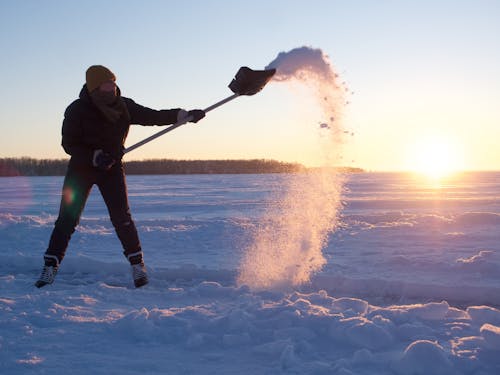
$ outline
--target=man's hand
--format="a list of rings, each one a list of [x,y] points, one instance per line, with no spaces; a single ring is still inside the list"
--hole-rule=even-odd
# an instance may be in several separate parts
[[[116,160],[108,153],[102,151],[104,150],[98,149],[100,150],[95,150],[93,154],[93,161],[92,159],[93,166],[100,170],[105,171],[109,171],[116,162]]]
[[[195,123],[205,117],[205,111],[198,109],[187,111],[183,109],[180,109],[177,115],[177,120],[178,122],[187,121]],[[191,118],[188,120],[189,116]]]
[[[188,115],[191,116],[192,120],[191,118],[190,122],[197,123],[197,122],[205,117],[205,111],[199,109],[196,109],[188,111]]]

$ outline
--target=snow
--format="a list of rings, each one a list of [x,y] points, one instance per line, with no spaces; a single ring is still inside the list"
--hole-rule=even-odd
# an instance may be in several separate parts
[[[285,180],[296,177],[284,175],[129,176],[130,205],[142,240],[151,281],[146,287],[134,290],[131,274],[96,188],[93,192],[54,284],[38,290],[33,285],[41,269],[42,257],[57,213],[62,177],[1,178],[0,191],[0,245],[3,251],[0,266],[0,374],[72,373],[123,374],[395,374],[500,374],[500,222],[500,172],[464,174],[435,188],[406,174],[363,173],[346,177],[341,219],[322,250],[327,263],[305,285],[280,289],[253,289],[237,282],[242,260],[269,205],[279,199]]]
[[[406,348],[400,361],[395,363],[396,372],[400,374],[412,375],[423,374],[421,375],[433,374],[437,375],[452,374],[452,365],[446,354],[444,349],[436,341],[422,340],[418,340],[413,342]]]
[[[248,285],[254,289],[281,289],[291,285],[295,286],[309,281],[312,275],[321,269],[326,263],[322,250],[329,233],[335,228],[340,207],[343,179],[331,169],[326,168],[315,173],[306,173],[295,179],[284,180],[280,187],[280,200],[268,206],[253,234],[250,247],[244,254],[237,282]],[[272,81],[284,82],[288,84],[297,83],[307,87],[325,119],[339,118],[344,104],[344,92],[337,84],[336,79],[337,75],[328,59],[321,50],[308,47],[300,47],[287,52],[282,52],[269,65],[266,69],[277,69]],[[342,140],[341,121],[336,121],[329,130],[322,134],[318,155],[323,166],[336,165],[335,161],[339,156]]]

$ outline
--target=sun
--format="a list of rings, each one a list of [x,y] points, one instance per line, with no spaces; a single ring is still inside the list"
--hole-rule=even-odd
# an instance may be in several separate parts
[[[437,180],[450,175],[462,169],[462,155],[460,154],[456,145],[451,139],[439,137],[431,137],[421,140],[415,144],[411,152],[409,164],[410,169],[429,178]]]

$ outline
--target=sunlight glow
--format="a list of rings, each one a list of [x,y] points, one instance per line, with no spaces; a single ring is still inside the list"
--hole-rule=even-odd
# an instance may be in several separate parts
[[[409,163],[409,168],[416,172],[424,175],[429,178],[437,180],[446,177],[453,173],[463,169],[463,155],[460,154],[456,145],[452,140],[448,138],[430,137],[415,144],[411,152]]]

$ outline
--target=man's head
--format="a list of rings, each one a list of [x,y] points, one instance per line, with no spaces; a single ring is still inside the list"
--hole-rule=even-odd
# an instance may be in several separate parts
[[[100,65],[93,65],[86,70],[86,81],[87,89],[93,101],[97,104],[110,105],[115,102],[117,95],[117,88],[115,83],[116,77],[108,68]]]
[[[115,84],[116,78],[113,72],[112,72],[107,68],[101,65],[93,65],[88,68],[86,72],[86,83],[89,93],[102,86],[102,89],[106,90],[106,89],[115,91]]]

